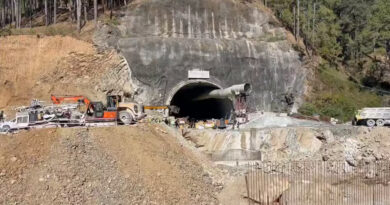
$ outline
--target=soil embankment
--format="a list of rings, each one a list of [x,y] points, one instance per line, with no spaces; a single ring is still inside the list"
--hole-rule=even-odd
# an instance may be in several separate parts
[[[132,93],[132,88],[130,82],[129,70],[127,66],[116,52],[110,51],[99,52],[91,43],[85,42],[71,37],[55,36],[37,37],[39,36],[10,36],[0,39],[0,109],[9,109],[13,106],[28,105],[31,100],[34,99],[49,101],[51,94],[58,95],[84,95],[94,100],[104,100],[107,93],[115,94]]]

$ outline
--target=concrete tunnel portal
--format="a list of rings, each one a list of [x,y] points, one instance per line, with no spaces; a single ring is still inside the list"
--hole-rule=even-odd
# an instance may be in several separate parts
[[[223,99],[208,99],[200,100],[199,97],[206,93],[217,89],[221,89],[221,87],[213,83],[206,81],[191,81],[181,84],[179,84],[168,101],[168,104],[180,108],[178,113],[172,114],[173,116],[178,117],[187,117],[191,119],[199,120],[214,119],[229,118],[232,110],[233,110],[233,104],[231,100],[227,98]]]

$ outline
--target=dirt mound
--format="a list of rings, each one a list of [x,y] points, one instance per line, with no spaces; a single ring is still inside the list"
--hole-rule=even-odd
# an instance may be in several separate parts
[[[40,93],[45,94],[41,97],[47,97],[48,93],[58,95],[83,95],[95,100],[105,100],[106,94],[122,94],[131,95],[133,89],[131,85],[129,70],[126,63],[113,51],[108,52],[89,54],[82,54],[74,52],[69,53],[66,57],[62,58],[54,70],[42,76],[37,82],[33,89],[35,93]]]
[[[43,75],[50,72],[55,69],[57,64],[60,59],[66,56],[71,52],[76,52],[82,54],[94,54],[94,49],[92,44],[77,40],[70,37],[63,37],[57,36],[40,38],[36,36],[8,36],[10,37],[0,38],[0,94],[2,97],[0,100],[0,108],[10,105],[14,105],[20,103],[25,103],[29,101],[31,97],[35,95],[31,90],[37,80]]]
[[[98,52],[92,44],[69,37],[54,36],[50,37],[24,36],[11,36],[0,39],[0,84],[0,108],[19,105],[26,105],[34,98],[46,101],[49,100],[50,94],[63,95],[85,95],[95,100],[103,100],[106,93],[118,92],[115,94],[131,93],[132,89],[130,82],[130,72],[127,65],[115,51],[110,51]]]
[[[2,168],[0,176],[0,191],[4,194],[0,195],[0,204],[28,202],[34,204],[137,204],[217,204],[215,192],[216,190],[208,176],[192,154],[179,145],[170,135],[154,130],[155,126],[147,125],[139,125],[134,127],[112,127],[108,128],[41,130],[33,131],[0,138],[0,164]]]

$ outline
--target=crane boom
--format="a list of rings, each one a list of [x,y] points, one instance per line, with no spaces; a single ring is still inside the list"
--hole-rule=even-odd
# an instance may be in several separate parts
[[[69,102],[76,103],[81,102],[88,106],[91,103],[89,99],[83,96],[57,96],[51,95],[51,99],[54,105],[55,104],[60,104],[65,102]]]

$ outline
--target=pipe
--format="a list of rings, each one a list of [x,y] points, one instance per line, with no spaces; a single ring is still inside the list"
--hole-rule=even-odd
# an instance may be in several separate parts
[[[251,91],[251,86],[249,83],[245,83],[243,84],[233,85],[233,86],[223,89],[219,89],[213,90],[207,93],[203,94],[195,99],[196,100],[216,99],[221,99],[233,97],[237,95],[243,94],[246,95],[250,93]]]

